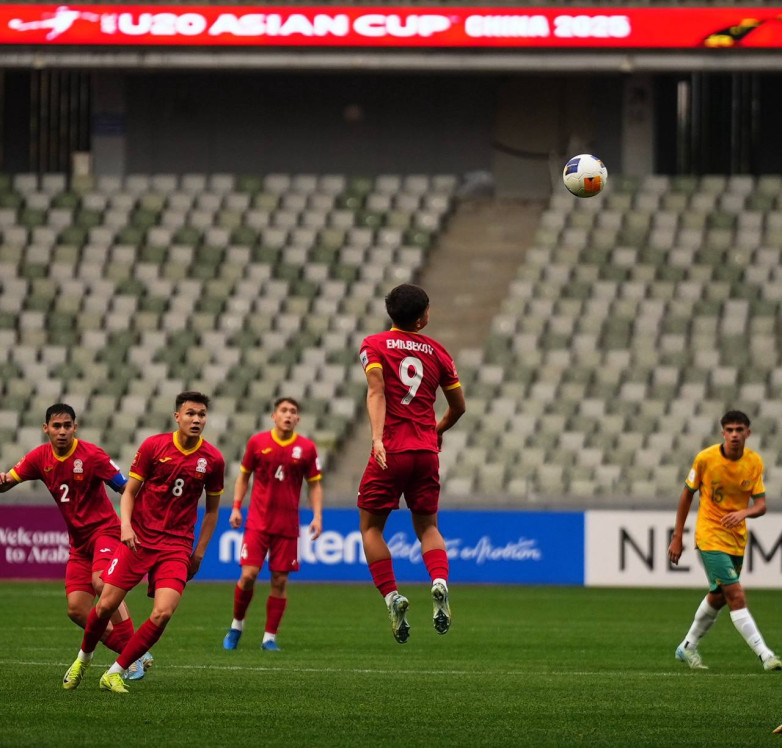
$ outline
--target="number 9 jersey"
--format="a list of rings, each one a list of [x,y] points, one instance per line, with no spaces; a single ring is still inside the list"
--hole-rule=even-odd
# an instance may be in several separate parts
[[[365,372],[379,367],[382,371],[385,390],[386,408],[383,441],[387,453],[422,450],[438,452],[438,444],[434,406],[438,389],[450,390],[461,386],[453,359],[440,343],[419,333],[408,332],[392,327],[391,330],[369,336],[361,343],[360,360]]]
[[[224,458],[216,448],[201,438],[193,449],[184,449],[179,442],[177,432],[151,436],[142,443],[131,465],[130,476],[142,482],[135,499],[131,522],[140,546],[157,550],[185,549],[190,553],[193,547],[197,508],[201,495],[219,496],[223,493],[225,465]]]

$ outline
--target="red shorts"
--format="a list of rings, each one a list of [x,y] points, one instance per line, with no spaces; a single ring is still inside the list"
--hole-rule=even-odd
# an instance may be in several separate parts
[[[191,553],[183,549],[167,550],[156,550],[140,547],[134,552],[120,542],[108,566],[103,572],[101,578],[104,582],[128,591],[133,588],[148,574],[149,582],[148,595],[153,598],[156,588],[170,588],[182,594],[187,582]]]
[[[399,508],[400,497],[404,494],[406,504],[414,514],[433,515],[438,509],[440,485],[439,480],[439,455],[435,452],[422,450],[387,454],[387,468],[383,471],[371,456],[359,486],[358,507],[374,514],[384,514]]]
[[[245,530],[240,556],[240,564],[261,568],[268,551],[269,561],[269,570],[276,572],[290,572],[299,570],[298,552],[298,538],[292,538],[276,535],[254,530]]]
[[[78,550],[71,548],[65,574],[65,580],[66,596],[79,590],[95,595],[96,591],[93,586],[92,579],[93,573],[103,571],[108,565],[119,542],[119,538],[108,535],[99,535],[94,538],[93,549],[91,554],[80,549]]]

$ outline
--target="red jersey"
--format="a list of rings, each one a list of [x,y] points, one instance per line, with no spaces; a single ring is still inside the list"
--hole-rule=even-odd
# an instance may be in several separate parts
[[[116,491],[121,491],[127,481],[118,467],[103,450],[94,444],[75,439],[73,445],[67,456],[59,457],[50,443],[42,444],[23,457],[9,472],[17,482],[38,479],[43,481],[65,519],[69,535],[71,548],[90,553],[90,545],[95,535],[104,534],[120,538],[120,524],[118,515],[107,495],[104,483],[109,483]]]
[[[201,438],[193,449],[185,450],[179,445],[178,432],[154,435],[144,441],[135,456],[130,469],[130,476],[144,482],[136,494],[131,524],[140,546],[160,550],[186,549],[192,552],[198,503],[204,491],[211,496],[223,494],[225,463],[222,455],[216,448]]]
[[[273,431],[257,433],[249,439],[240,469],[244,474],[253,473],[253,484],[246,525],[246,529],[290,538],[299,536],[299,506],[302,484],[304,479],[311,483],[322,478],[320,465],[315,443],[295,433],[287,440],[280,440]]]
[[[449,390],[461,386],[453,359],[440,343],[419,333],[407,332],[393,328],[389,331],[369,336],[361,343],[360,360],[366,373],[377,366],[382,370],[385,388],[386,410],[383,438],[385,448],[388,453],[421,450],[438,452],[438,444],[434,406],[438,388]]]

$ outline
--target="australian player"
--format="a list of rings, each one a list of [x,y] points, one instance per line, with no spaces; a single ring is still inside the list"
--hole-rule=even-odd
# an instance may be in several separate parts
[[[322,474],[315,444],[294,431],[300,419],[298,402],[294,398],[282,397],[275,401],[272,414],[273,428],[269,431],[256,434],[249,439],[236,482],[230,524],[237,529],[242,523],[241,506],[253,475],[253,486],[240,557],[241,575],[234,592],[234,610],[232,624],[223,641],[224,649],[235,650],[244,628],[244,619],[253,596],[255,582],[268,552],[269,557],[270,593],[266,601],[266,623],[261,648],[266,651],[280,651],[276,635],[287,604],[287,586],[290,572],[298,570],[299,507],[302,484],[306,479],[313,516],[309,529],[312,539],[319,537],[322,530]]]
[[[451,624],[448,585],[449,567],[444,540],[438,528],[439,478],[439,451],[444,433],[454,425],[465,411],[465,399],[452,358],[440,343],[421,334],[429,319],[429,297],[423,289],[411,284],[401,284],[386,296],[386,308],[393,325],[389,331],[369,336],[361,344],[360,359],[368,381],[367,406],[371,429],[372,451],[359,487],[358,502],[363,547],[374,583],[385,600],[395,640],[404,645],[410,634],[406,615],[410,601],[398,592],[390,551],[382,533],[391,510],[398,509],[402,494],[412,514],[413,528],[421,544],[423,559],[432,581],[433,623],[438,634],[446,634]],[[443,417],[437,422],[434,409],[438,388],[444,392],[448,407]]]
[[[668,551],[671,562],[677,564],[682,554],[684,528],[695,492],[701,492],[695,532],[695,541],[710,583],[709,591],[697,610],[689,631],[675,652],[675,657],[693,669],[707,669],[698,650],[698,643],[715,622],[720,610],[727,604],[733,624],[759,659],[765,670],[782,670],[782,662],[766,644],[748,608],[744,589],[739,581],[747,539],[746,519],[760,517],[766,513],[765,487],[763,481],[763,461],[759,455],[744,445],[750,434],[750,419],[742,411],[728,411],[721,419],[723,442],[709,447],[698,454],[688,475],[679,501],[674,532]]]
[[[112,557],[120,538],[120,521],[105,489],[106,485],[120,494],[128,481],[119,468],[100,447],[77,438],[78,425],[74,408],[66,403],[55,403],[46,410],[43,430],[49,441],[33,449],[6,473],[0,473],[0,493],[7,492],[20,482],[40,479],[49,491],[65,521],[69,536],[69,557],[66,566],[65,584],[68,616],[83,629],[96,595],[100,595],[103,585],[100,576]],[[109,648],[120,653],[134,632],[128,608],[123,602],[112,616],[101,641]],[[132,663],[124,677],[133,680],[141,679],[153,660],[147,652],[140,661]]]
[[[139,628],[121,652],[117,660],[100,679],[100,689],[118,693],[128,692],[119,674],[158,640],[178,606],[186,584],[197,572],[216,525],[220,498],[223,491],[225,463],[219,451],[203,439],[202,434],[206,424],[209,398],[200,392],[187,391],[177,395],[174,415],[178,426],[175,432],[152,436],[142,443],[131,465],[130,476],[121,499],[120,545],[103,574],[104,587],[100,598],[89,614],[81,649],[76,660],[63,677],[63,687],[67,690],[75,689],[80,683],[93,656],[96,645],[114,612],[122,603],[127,593],[148,574],[150,595],[154,601],[150,617]],[[197,544],[193,546],[198,503],[205,492],[206,507]]]

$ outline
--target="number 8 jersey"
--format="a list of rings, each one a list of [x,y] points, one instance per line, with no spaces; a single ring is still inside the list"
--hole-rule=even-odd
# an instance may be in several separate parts
[[[361,344],[360,361],[366,373],[376,367],[382,370],[385,386],[386,412],[383,440],[386,451],[390,453],[421,450],[438,452],[434,405],[439,387],[445,390],[461,387],[453,360],[441,343],[419,333],[407,332],[394,327],[389,331],[368,336]]]
[[[201,437],[193,449],[186,450],[179,444],[178,432],[161,434],[150,437],[143,442],[135,456],[130,469],[130,476],[143,482],[136,495],[131,522],[140,547],[161,550],[185,549],[192,552],[198,503],[202,494],[221,496],[224,488],[225,461],[220,452]]]

